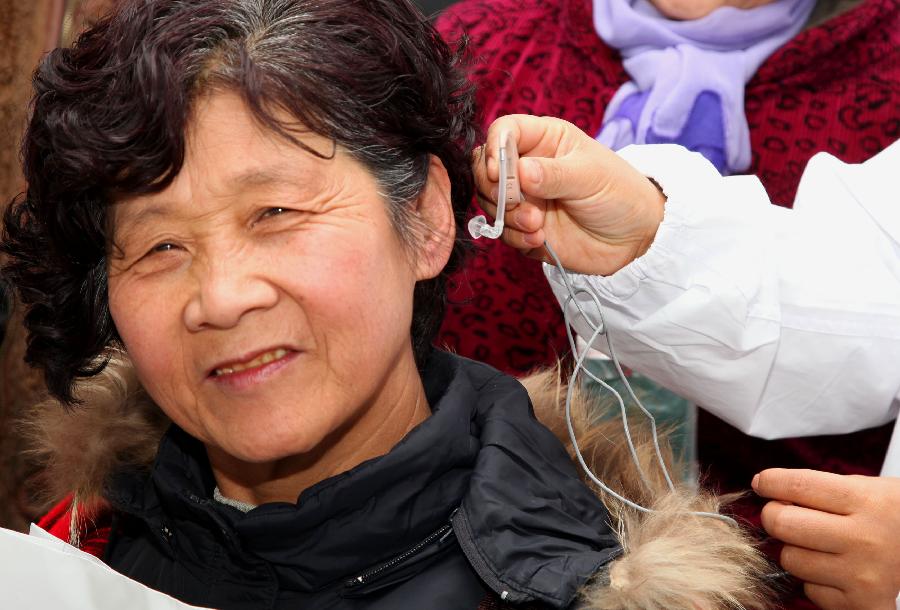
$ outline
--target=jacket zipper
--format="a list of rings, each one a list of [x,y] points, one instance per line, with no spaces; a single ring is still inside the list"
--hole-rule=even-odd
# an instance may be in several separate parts
[[[526,591],[521,590],[507,583],[502,582],[493,570],[482,557],[473,541],[474,537],[464,511],[457,509],[451,516],[451,525],[455,527],[457,541],[463,553],[478,576],[505,602],[515,604],[535,601],[535,595]],[[624,552],[620,548],[608,556],[610,562]]]
[[[366,571],[359,575],[347,581],[345,585],[349,588],[357,587],[364,584],[368,583],[370,579],[402,562],[418,553],[437,539],[441,544],[452,532],[452,525],[448,523],[430,534],[424,539],[412,547],[395,557],[385,563]]]
[[[504,602],[515,603],[532,601],[534,598],[526,593],[517,590],[501,581],[481,556],[471,539],[472,534],[464,513],[457,509],[451,516],[451,524],[456,526],[459,532],[457,539],[461,549],[476,573]]]

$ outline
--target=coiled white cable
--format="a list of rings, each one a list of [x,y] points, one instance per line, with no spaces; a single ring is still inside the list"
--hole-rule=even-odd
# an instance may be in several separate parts
[[[576,362],[568,386],[565,407],[565,413],[567,429],[577,460],[588,478],[606,493],[628,506],[641,512],[654,513],[653,509],[642,506],[614,491],[595,475],[584,459],[577,441],[571,417],[571,404],[579,373],[584,373],[614,395],[619,404],[626,441],[633,460],[644,485],[651,489],[650,485],[641,465],[631,437],[626,408],[621,394],[614,388],[596,376],[583,366],[590,349],[601,334],[605,336],[610,358],[614,364],[619,378],[627,389],[630,397],[650,422],[652,439],[658,462],[670,491],[674,491],[675,487],[661,453],[655,417],[641,402],[634,393],[622,369],[615,352],[612,341],[603,321],[602,310],[597,295],[590,290],[574,290],[566,271],[552,246],[545,240],[544,247],[552,259],[564,282],[568,295],[563,307],[567,334]],[[574,303],[580,314],[592,331],[586,346],[580,353],[572,333],[572,324],[569,317],[568,308],[569,303]],[[581,294],[587,294],[592,300],[600,318],[599,323],[592,320],[582,308],[577,298]],[[717,519],[736,526],[737,522],[731,517],[717,513],[702,511],[692,511],[687,514]]]

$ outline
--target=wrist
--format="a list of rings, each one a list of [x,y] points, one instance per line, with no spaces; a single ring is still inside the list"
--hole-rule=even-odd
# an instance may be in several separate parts
[[[647,177],[646,181],[651,188],[647,189],[648,195],[645,200],[646,202],[646,221],[643,236],[638,243],[633,256],[632,261],[643,256],[647,252],[654,241],[659,227],[663,220],[666,197],[660,186],[653,178]]]

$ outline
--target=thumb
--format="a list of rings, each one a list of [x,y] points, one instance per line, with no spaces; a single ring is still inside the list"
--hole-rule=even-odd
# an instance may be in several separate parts
[[[574,156],[560,158],[532,157],[521,158],[519,162],[520,186],[524,194],[544,199],[579,200],[590,198],[604,190],[607,181],[606,174],[597,158],[580,160]]]

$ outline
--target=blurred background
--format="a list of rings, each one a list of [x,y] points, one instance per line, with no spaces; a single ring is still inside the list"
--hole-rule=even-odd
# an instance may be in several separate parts
[[[454,2],[451,0],[417,0],[417,3],[426,15],[432,15],[439,12]]]

